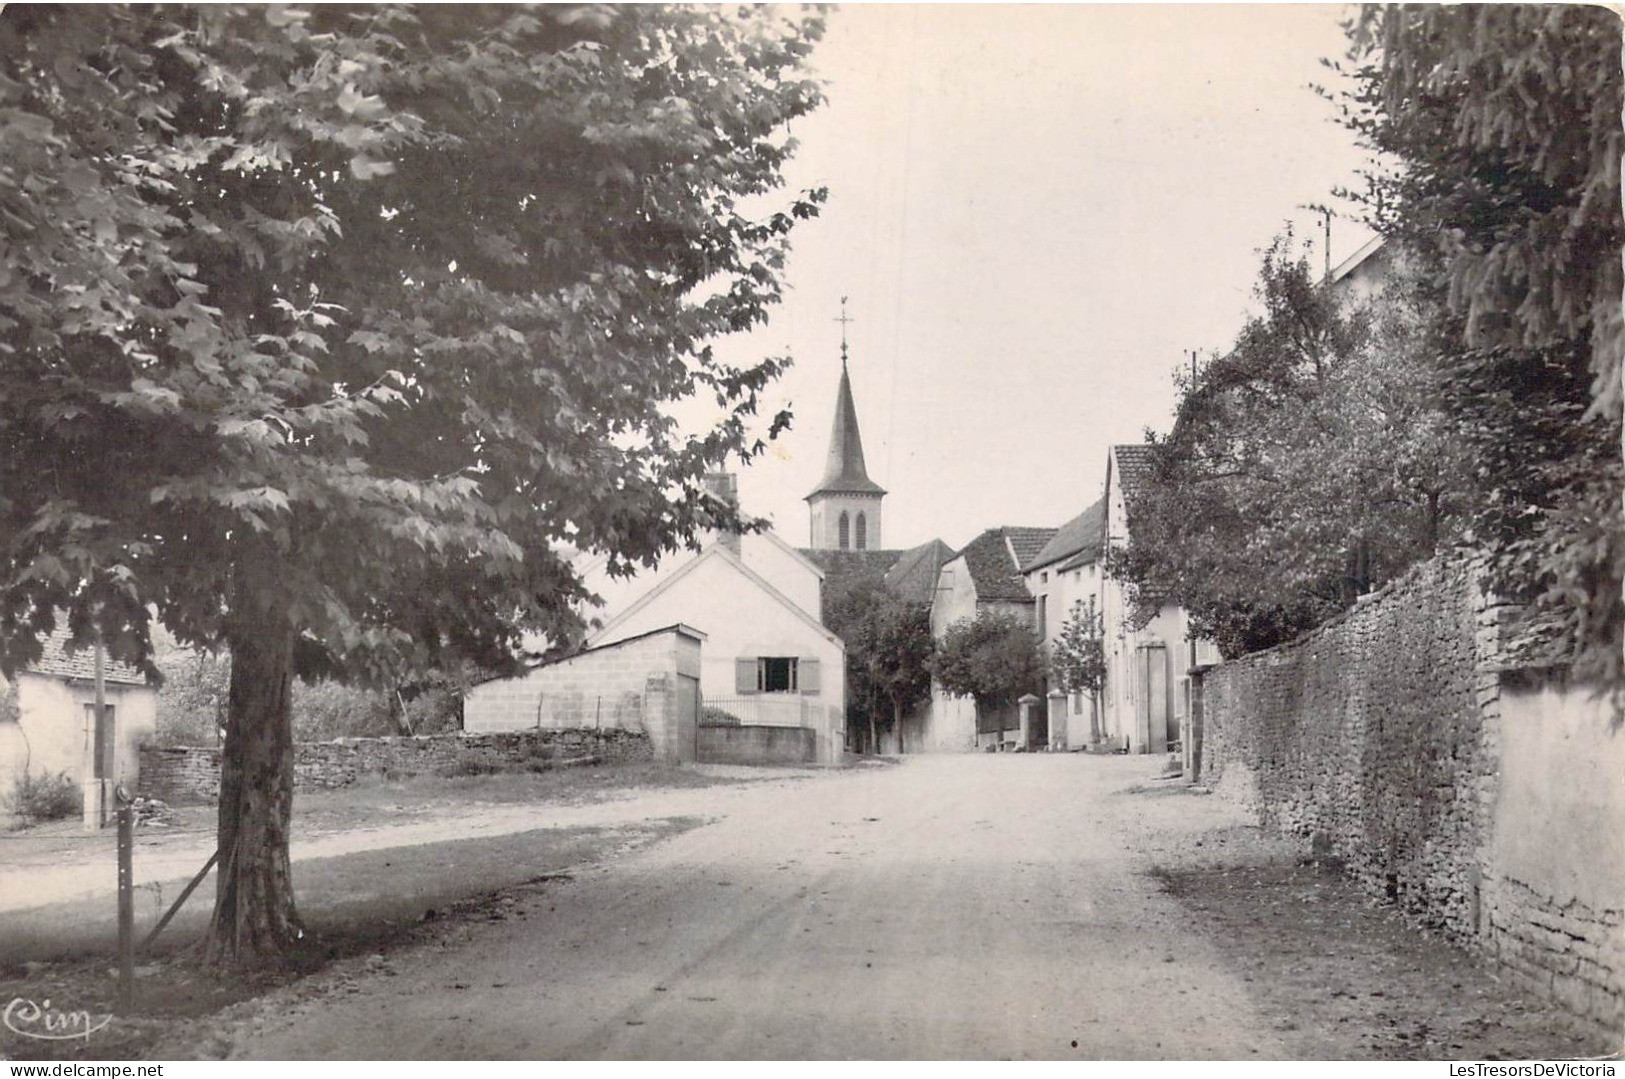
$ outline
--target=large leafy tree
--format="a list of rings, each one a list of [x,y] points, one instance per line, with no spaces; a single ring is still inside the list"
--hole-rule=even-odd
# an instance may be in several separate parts
[[[886,725],[898,733],[898,746],[902,748],[902,726],[907,713],[929,696],[934,648],[928,605],[911,602],[889,587],[861,584],[836,595],[826,604],[825,621],[845,644],[848,694],[854,707],[848,713],[867,723],[869,747],[878,746],[883,713]]]
[[[388,682],[404,670],[507,665],[525,628],[570,641],[583,589],[561,551],[606,551],[620,570],[652,559],[733,513],[702,493],[702,473],[728,455],[759,450],[750,413],[782,361],[731,367],[706,342],[759,323],[776,298],[789,229],[821,196],[778,194],[789,123],[820,101],[802,68],[821,23],[777,10],[676,7],[8,7],[0,21],[0,460],[0,667],[11,671],[37,654],[36,637],[64,615],[79,642],[98,637],[120,659],[148,661],[152,611],[185,645],[229,647],[231,664],[219,824],[221,864],[209,951],[218,963],[282,954],[301,936],[286,853],[292,789],[289,697],[295,674]],[[714,399],[724,417],[711,431],[686,433],[663,405],[697,393]]]
[[[1625,546],[1619,503],[1625,472],[1621,465],[1622,242],[1620,161],[1625,149],[1620,21],[1616,12],[1590,5],[1368,5],[1350,26],[1352,90],[1341,98],[1344,119],[1379,156],[1365,204],[1384,233],[1428,254],[1452,312],[1461,320],[1448,402],[1480,462],[1471,526],[1493,549],[1496,586],[1529,604],[1526,643],[1541,645],[1542,661],[1573,661],[1579,671],[1616,686],[1623,684]]]
[[[961,619],[948,626],[931,661],[931,672],[950,695],[974,698],[981,719],[993,718],[1002,723],[1002,716],[1024,694],[1040,690],[1046,669],[1044,654],[1029,620],[1005,611],[982,610],[973,618]]]
[[[1375,297],[1357,301],[1315,275],[1287,236],[1265,251],[1255,292],[1260,312],[1247,322],[1231,349],[1211,361],[1188,383],[1171,434],[1151,437],[1155,465],[1145,492],[1134,502],[1131,545],[1113,556],[1113,570],[1137,587],[1190,609],[1197,631],[1214,637],[1228,656],[1271,646],[1317,624],[1458,535],[1469,459],[1439,400],[1446,379],[1436,358],[1436,328],[1442,310],[1422,287],[1410,262],[1391,253],[1388,284]]]

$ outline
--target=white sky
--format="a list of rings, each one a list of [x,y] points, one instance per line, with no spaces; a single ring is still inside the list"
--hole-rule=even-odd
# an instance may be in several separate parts
[[[770,393],[766,415],[789,403],[796,422],[739,480],[744,510],[771,518],[789,543],[807,543],[806,495],[821,477],[839,371],[839,297],[850,295],[851,374],[870,476],[891,492],[884,503],[884,545],[903,548],[938,536],[957,548],[987,526],[1061,524],[1100,494],[1108,444],[1139,441],[1147,425],[1166,430],[1175,407],[1170,372],[1190,350],[1222,351],[1241,327],[1261,250],[1288,220],[1319,243],[1321,220],[1300,205],[1328,201],[1333,187],[1353,182],[1360,155],[1308,84],[1329,78],[1318,59],[1343,53],[1342,5],[1178,6],[857,5],[837,10],[814,57],[830,101],[794,130],[802,148],[788,175],[793,187],[828,185],[831,199],[819,219],[799,225],[786,277],[791,291],[767,327],[723,346],[733,359],[790,352],[797,363]],[[1344,258],[1369,237],[1357,225],[1333,222],[1332,256]]]

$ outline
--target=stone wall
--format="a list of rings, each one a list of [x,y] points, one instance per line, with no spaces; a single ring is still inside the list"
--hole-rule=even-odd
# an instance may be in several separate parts
[[[816,733],[811,727],[789,727],[750,725],[703,725],[697,729],[697,758],[700,762],[755,765],[771,765],[812,763],[816,761]]]
[[[368,776],[406,778],[419,775],[452,774],[464,767],[471,772],[499,770],[503,767],[543,760],[563,761],[588,755],[603,761],[648,760],[653,756],[648,736],[640,732],[612,729],[531,730],[482,734],[452,734],[410,737],[348,738],[328,742],[295,744],[295,787],[302,789],[335,789],[349,786]],[[141,748],[140,794],[175,804],[214,802],[219,794],[220,749],[212,747],[145,747]]]
[[[1564,691],[1546,728],[1569,739],[1547,746],[1498,660],[1499,629],[1509,609],[1486,600],[1468,563],[1441,559],[1422,564],[1328,624],[1288,644],[1219,665],[1201,676],[1200,773],[1205,781],[1252,802],[1265,826],[1313,838],[1375,896],[1388,898],[1411,920],[1496,956],[1587,1020],[1617,1028],[1625,1019],[1625,962],[1620,962],[1620,908],[1625,905],[1625,888],[1616,888],[1620,858],[1600,851],[1619,846],[1625,801],[1613,793],[1619,772],[1578,783],[1585,761],[1620,756],[1619,738],[1605,717],[1574,718],[1584,691]],[[1509,873],[1510,838],[1556,827],[1565,841],[1534,840],[1522,846],[1541,855]],[[1536,745],[1549,761],[1540,771],[1512,783]],[[1558,922],[1553,911],[1575,912],[1577,903],[1589,913]],[[1518,707],[1515,732],[1503,708]]]

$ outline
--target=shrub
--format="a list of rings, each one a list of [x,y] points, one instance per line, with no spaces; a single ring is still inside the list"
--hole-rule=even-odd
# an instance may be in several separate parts
[[[57,820],[72,817],[82,812],[83,802],[79,786],[63,772],[52,776],[43,775],[36,778],[26,773],[18,777],[6,799],[8,809],[28,823]]]
[[[469,777],[495,774],[503,769],[501,765],[485,757],[471,754],[459,757],[437,771],[443,777]]]
[[[703,726],[738,726],[742,724],[740,717],[721,708],[706,706],[702,711],[699,723]]]

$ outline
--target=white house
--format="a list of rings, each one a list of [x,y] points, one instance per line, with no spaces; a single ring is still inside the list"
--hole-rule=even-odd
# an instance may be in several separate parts
[[[1182,727],[1190,713],[1190,669],[1220,661],[1217,646],[1211,639],[1189,640],[1189,614],[1183,607],[1163,602],[1153,589],[1142,590],[1137,604],[1131,604],[1125,583],[1104,572],[1101,576],[1100,597],[1107,674],[1103,695],[1102,726],[1106,740],[1132,752],[1164,752],[1180,740]],[[1115,445],[1108,452],[1105,494],[1105,549],[1120,548],[1128,543],[1136,501],[1152,468],[1152,448],[1144,445]]]
[[[108,659],[104,664],[104,713],[99,722],[95,713],[94,651],[90,646],[70,651],[68,630],[62,626],[45,638],[40,659],[18,674],[10,687],[0,680],[0,697],[15,693],[15,717],[9,708],[0,708],[0,793],[9,794],[13,782],[24,773],[37,777],[65,774],[82,788],[88,812],[95,816],[100,805],[111,805],[111,789],[121,782],[133,791],[138,773],[138,746],[156,732],[157,692],[138,669]]]
[[[1034,600],[1019,570],[1024,562],[1036,556],[1057,532],[1054,528],[1000,527],[985,531],[941,566],[931,612],[932,634],[940,641],[953,623],[991,612],[1010,614],[1031,625],[1034,616]],[[910,747],[929,752],[968,752],[1014,739],[1019,723],[1014,707],[997,712],[981,712],[973,699],[951,696],[938,684],[934,684],[930,706],[914,718],[904,736]]]
[[[738,555],[724,539],[711,543],[700,552],[678,562],[618,611],[605,609],[603,626],[588,636],[587,645],[595,648],[681,621],[706,635],[699,680],[704,707],[723,710],[748,724],[810,727],[816,731],[817,759],[832,764],[844,749],[844,646],[818,619],[820,571],[774,536],[741,536]]]
[[[1023,577],[1035,603],[1035,626],[1042,643],[1047,649],[1075,612],[1098,618],[1105,535],[1105,501],[1101,498],[1059,528],[1049,542],[1022,567]],[[1049,749],[1080,748],[1097,740],[1100,721],[1098,696],[1078,692],[1066,695],[1058,685],[1046,683]]]

